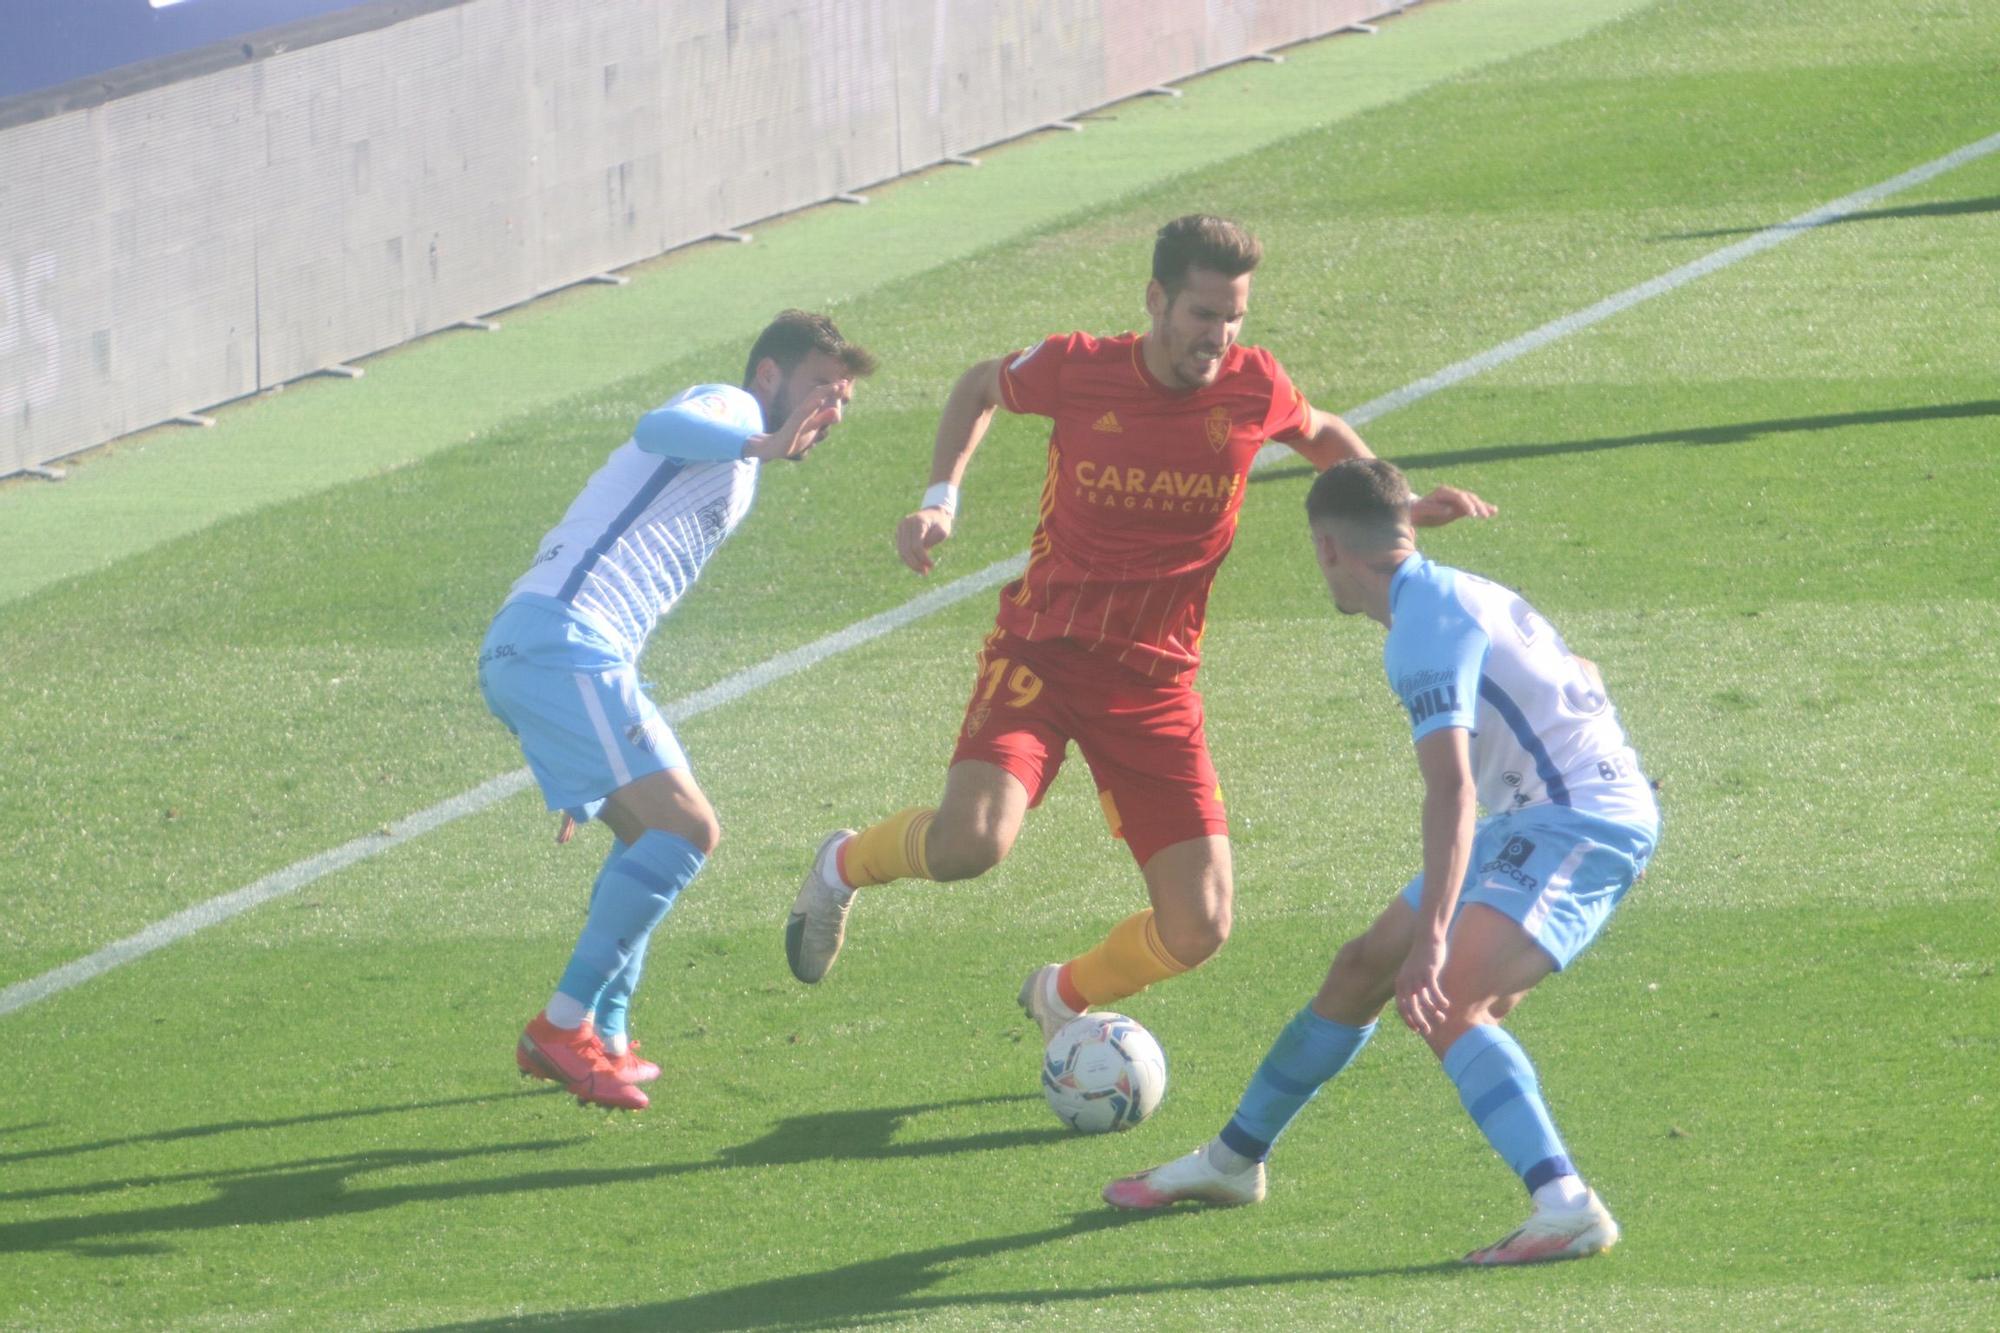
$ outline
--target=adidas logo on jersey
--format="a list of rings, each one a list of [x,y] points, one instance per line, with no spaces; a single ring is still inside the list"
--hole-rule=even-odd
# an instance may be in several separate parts
[[[1116,416],[1114,411],[1108,411],[1095,421],[1092,426],[1093,431],[1108,433],[1122,433],[1123,428]]]

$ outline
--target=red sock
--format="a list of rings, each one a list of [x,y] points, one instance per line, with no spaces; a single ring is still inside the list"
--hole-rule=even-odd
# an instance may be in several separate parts
[[[1073,983],[1071,976],[1071,964],[1065,963],[1059,968],[1056,979],[1056,987],[1059,998],[1072,1011],[1080,1014],[1089,1008],[1089,1003]]]

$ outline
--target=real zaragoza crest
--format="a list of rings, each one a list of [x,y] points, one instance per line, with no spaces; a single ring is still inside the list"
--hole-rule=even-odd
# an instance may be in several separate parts
[[[1213,449],[1219,452],[1228,444],[1233,424],[1229,410],[1222,406],[1216,406],[1210,410],[1205,420],[1207,440]]]

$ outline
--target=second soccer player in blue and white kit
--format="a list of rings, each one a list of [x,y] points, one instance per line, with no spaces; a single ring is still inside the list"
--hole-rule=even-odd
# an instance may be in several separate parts
[[[1376,1016],[1389,1001],[1438,1056],[1470,1117],[1531,1193],[1535,1211],[1525,1225],[1465,1260],[1480,1265],[1515,1264],[1596,1254],[1617,1241],[1618,1225],[1575,1168],[1541,1096],[1535,1068],[1500,1022],[1539,981],[1570,964],[1598,934],[1622,896],[1643,871],[1659,836],[1658,805],[1591,662],[1573,655],[1550,623],[1513,592],[1476,576],[1435,564],[1418,554],[1408,516],[1410,493],[1401,472],[1381,460],[1352,460],[1329,469],[1313,484],[1307,507],[1317,556],[1337,610],[1370,616],[1388,628],[1383,660],[1391,685],[1407,712],[1425,789],[1422,814],[1423,868],[1366,931],[1341,947],[1316,998],[1279,1034],[1221,1134],[1186,1157],[1106,1186],[1105,1198],[1120,1207],[1157,1208],[1185,1199],[1231,1204],[1261,1201],[1270,1146],[1321,1086],[1345,1068],[1374,1033]]]
[[[639,1084],[658,1078],[659,1066],[638,1058],[625,1021],[652,933],[717,844],[719,824],[672,731],[640,684],[637,664],[651,634],[750,510],[762,461],[801,459],[840,420],[856,379],[873,371],[874,359],[820,314],[781,312],[752,345],[742,385],[698,384],[643,417],[542,540],[528,571],[517,580],[482,644],[478,678],[489,708],[516,735],[548,806],[576,822],[600,818],[615,836],[592,891],[587,921],[553,995],[517,1042],[516,1061],[523,1074],[560,1082],[583,1102],[639,1110],[649,1103]]]

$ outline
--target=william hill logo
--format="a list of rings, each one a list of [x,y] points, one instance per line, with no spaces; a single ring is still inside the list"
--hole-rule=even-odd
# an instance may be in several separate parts
[[[1108,410],[1092,424],[1092,431],[1106,433],[1122,433],[1124,429],[1113,411]]]
[[[1457,685],[1437,685],[1422,691],[1409,702],[1408,707],[1413,726],[1433,716],[1455,712],[1458,707]]]
[[[1077,463],[1073,472],[1079,497],[1094,505],[1182,514],[1221,513],[1241,487],[1242,477],[1232,473],[1220,474],[1149,468],[1084,460]]]

